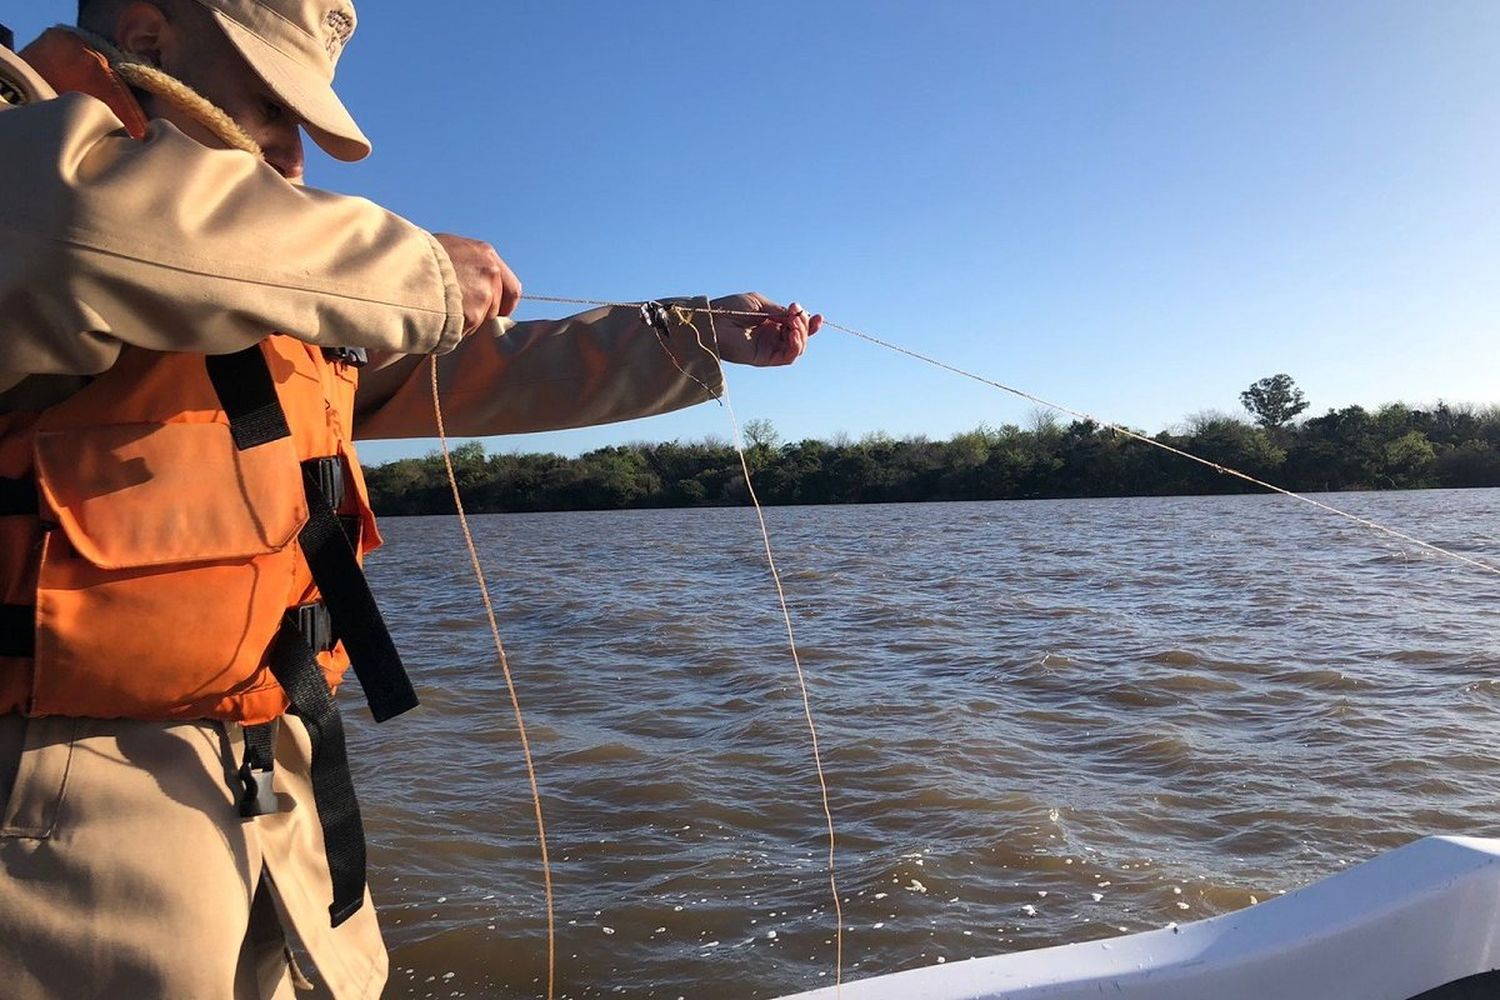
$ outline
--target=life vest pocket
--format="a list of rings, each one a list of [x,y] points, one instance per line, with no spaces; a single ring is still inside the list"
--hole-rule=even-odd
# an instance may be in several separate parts
[[[289,438],[238,451],[226,425],[218,423],[120,424],[95,428],[36,432],[36,470],[43,497],[77,553],[101,569],[125,569],[251,558],[282,550],[308,518],[297,455]]]
[[[36,472],[43,502],[42,519],[52,523],[42,553],[37,592],[37,629],[31,713],[150,719],[233,717],[236,698],[275,685],[262,660],[288,606],[296,602],[297,534],[309,516],[297,454],[289,437],[239,451],[223,423],[124,424],[35,434]]]

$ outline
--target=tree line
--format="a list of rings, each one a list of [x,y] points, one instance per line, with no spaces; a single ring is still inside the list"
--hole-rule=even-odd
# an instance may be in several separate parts
[[[770,421],[746,424],[747,456],[759,498],[768,505],[1252,493],[1256,487],[1086,421],[1062,422],[1040,414],[1027,425],[982,426],[944,441],[871,434],[859,439],[780,441]],[[1296,423],[1259,413],[1246,401],[1256,423],[1213,412],[1188,419],[1183,427],[1155,435],[1155,440],[1299,492],[1500,486],[1500,408],[1388,405],[1372,410],[1352,405]],[[467,508],[475,512],[545,511],[741,505],[749,500],[738,456],[728,441],[712,440],[608,446],[573,458],[550,454],[489,453],[476,441],[453,450],[455,470]],[[376,465],[366,472],[375,510],[386,515],[450,513],[453,502],[439,454]]]

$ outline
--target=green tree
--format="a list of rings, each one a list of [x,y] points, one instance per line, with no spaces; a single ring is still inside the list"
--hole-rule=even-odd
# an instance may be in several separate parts
[[[779,445],[768,421],[748,424],[752,476],[763,503],[790,504],[1221,493],[1249,490],[1249,485],[1082,419],[1066,425],[1040,413],[1025,426],[982,427],[944,442],[871,433],[856,441],[848,435]],[[1372,411],[1352,405],[1292,424],[1257,426],[1243,419],[1210,412],[1188,418],[1180,428],[1156,435],[1156,441],[1298,491],[1321,490],[1500,486],[1500,410],[1439,403],[1427,410],[1393,403]],[[708,439],[696,442],[634,443],[569,457],[552,454],[487,454],[477,441],[455,447],[452,459],[466,506],[474,513],[488,512],[736,505],[749,499],[736,451],[724,440]],[[441,456],[433,453],[367,469],[366,478],[375,508],[384,514],[452,513],[452,500]],[[1299,408],[1303,403],[1288,383],[1287,406]]]
[[[1309,406],[1304,395],[1289,375],[1282,373],[1258,380],[1239,395],[1242,404],[1260,426],[1270,429],[1276,429],[1284,426]]]
[[[1391,485],[1410,488],[1429,485],[1425,476],[1437,460],[1436,451],[1426,435],[1420,431],[1411,431],[1385,445],[1386,476]]]
[[[748,420],[743,427],[743,437],[750,448],[757,448],[774,449],[780,444],[780,438],[771,420],[763,418]]]

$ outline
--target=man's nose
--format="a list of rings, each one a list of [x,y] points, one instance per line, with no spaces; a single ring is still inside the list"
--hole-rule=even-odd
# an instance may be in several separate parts
[[[284,132],[279,132],[272,142],[262,144],[267,163],[288,180],[300,180],[304,172],[305,160],[300,128],[294,127]]]

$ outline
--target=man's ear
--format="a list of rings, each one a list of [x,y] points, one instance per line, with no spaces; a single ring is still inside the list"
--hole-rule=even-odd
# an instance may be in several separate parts
[[[155,67],[162,68],[164,61],[164,51],[172,46],[175,40],[175,32],[164,11],[159,7],[145,0],[136,0],[123,7],[116,20],[113,41],[118,48],[129,55],[133,55]]]

